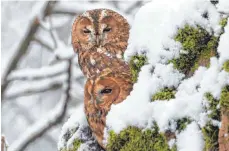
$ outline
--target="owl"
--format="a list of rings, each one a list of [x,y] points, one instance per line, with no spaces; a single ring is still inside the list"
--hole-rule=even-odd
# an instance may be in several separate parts
[[[78,53],[78,59],[80,67],[84,74],[89,78],[90,76],[95,74],[95,71],[101,70],[103,68],[100,63],[103,62],[108,63],[111,59],[116,58],[122,60],[123,54],[126,49],[129,36],[129,25],[126,19],[118,13],[108,9],[97,9],[93,10],[90,10],[77,17],[73,24],[72,29],[72,43],[74,51]],[[90,68],[94,68],[95,70],[90,70]]]
[[[108,113],[110,109],[112,104],[117,104],[121,102],[126,99],[132,89],[133,84],[131,80],[131,76],[129,72],[127,72],[120,70],[114,71],[107,68],[101,72],[99,76],[87,80],[85,87],[84,100],[85,113],[90,127],[96,139],[101,146],[105,149],[105,147],[103,143],[103,136],[104,128],[106,124],[106,116]]]

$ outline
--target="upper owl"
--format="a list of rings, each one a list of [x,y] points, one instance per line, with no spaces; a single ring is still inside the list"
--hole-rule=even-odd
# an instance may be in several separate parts
[[[119,68],[121,66],[126,66],[123,60],[123,54],[126,49],[129,36],[129,25],[125,18],[119,14],[111,10],[107,9],[96,9],[94,10],[90,10],[77,17],[77,18],[73,24],[72,31],[72,42],[74,51],[78,53],[78,59],[80,67],[84,74],[89,78],[97,74],[105,68],[107,67],[115,69]]]
[[[90,10],[77,17],[74,23],[73,22],[72,33],[72,42],[74,50],[75,51],[79,53],[82,51],[91,50],[96,50],[91,48],[106,48],[106,51],[110,53],[112,55],[121,54],[122,55],[125,50],[126,50],[128,38],[129,38],[129,25],[126,19],[118,13],[108,9],[93,9],[95,10]]]

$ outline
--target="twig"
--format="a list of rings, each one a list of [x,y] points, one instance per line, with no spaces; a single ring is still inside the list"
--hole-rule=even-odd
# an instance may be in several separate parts
[[[29,144],[33,142],[38,138],[40,137],[51,128],[62,121],[65,115],[67,107],[67,105],[70,99],[70,94],[69,94],[71,86],[70,87],[71,79],[71,66],[72,62],[70,58],[69,63],[68,75],[67,86],[65,92],[62,96],[59,103],[57,105],[54,110],[47,114],[46,118],[44,119],[42,119],[37,122],[26,131],[25,131],[23,135],[9,147],[9,151],[23,151]]]
[[[54,32],[53,29],[54,31],[51,17],[50,15],[48,18],[50,26],[50,34],[53,40],[54,44],[54,46],[55,50],[58,46],[57,39],[57,34],[56,36]]]

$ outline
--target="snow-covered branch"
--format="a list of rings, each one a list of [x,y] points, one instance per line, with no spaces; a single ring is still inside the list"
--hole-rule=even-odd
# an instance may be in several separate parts
[[[65,90],[60,99],[60,101],[53,110],[49,112],[45,119],[40,119],[27,130],[9,147],[9,151],[22,151],[32,142],[43,135],[45,132],[55,125],[62,121],[66,112],[67,107],[67,103],[68,103],[70,99],[70,95],[69,93],[71,86],[71,66],[72,62],[70,58],[69,62],[68,75],[66,85],[67,83]]]
[[[18,50],[14,52],[16,53],[12,56],[11,60],[5,70],[2,76],[2,78],[1,93],[4,94],[6,87],[7,89],[8,84],[6,81],[7,76],[9,75],[12,70],[16,69],[18,63],[22,56],[27,52],[29,45],[29,44],[33,38],[33,37],[37,30],[39,26],[39,22],[37,17],[39,12],[41,14],[43,13],[43,15],[39,15],[40,16],[46,15],[50,8],[49,2],[44,2],[40,5],[38,6],[37,11],[36,13],[30,15],[32,16],[29,18],[30,22],[30,24],[27,31],[25,33],[19,44],[19,45],[14,48]]]
[[[39,68],[34,69],[32,68],[28,68],[14,71],[8,75],[10,76],[7,77],[7,81],[20,80],[35,80],[45,78],[49,78],[57,76],[67,71],[67,62],[63,62],[56,64],[52,66],[46,66]]]
[[[59,75],[61,76],[45,79],[40,80],[32,81],[18,85],[17,87],[12,87],[8,89],[3,97],[5,99],[13,99],[22,96],[33,95],[31,94],[45,92],[52,89],[56,89],[61,87],[63,83],[66,79],[66,75]]]
[[[34,38],[33,40],[38,43],[42,46],[46,48],[46,49],[51,52],[55,49],[53,47],[48,44],[50,43],[48,43],[43,40],[38,38]]]
[[[60,122],[63,117],[64,113],[66,109],[67,102],[69,98],[65,95],[67,94],[63,94],[60,101],[55,108],[55,109],[48,113],[48,116],[45,117],[45,119],[41,119],[39,120],[25,131],[23,135],[22,135],[9,147],[9,151],[19,151],[24,150],[27,145],[35,139],[41,136],[42,135],[50,128],[54,125],[55,125],[59,122]]]

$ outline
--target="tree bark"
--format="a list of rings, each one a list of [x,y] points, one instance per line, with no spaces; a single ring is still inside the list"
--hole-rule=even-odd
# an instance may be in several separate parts
[[[219,132],[218,138],[219,146],[219,151],[229,151],[229,111],[222,111],[221,114],[221,126]]]

